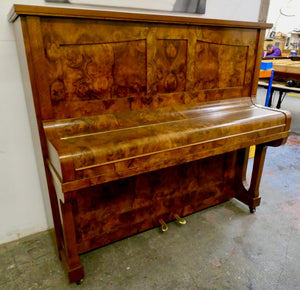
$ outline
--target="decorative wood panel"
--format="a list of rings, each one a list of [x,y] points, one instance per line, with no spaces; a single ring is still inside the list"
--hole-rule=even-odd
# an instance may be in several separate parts
[[[41,95],[40,100],[44,107],[52,103],[54,118],[57,119],[160,107],[178,104],[193,104],[209,100],[242,97],[250,96],[257,41],[257,31],[253,29],[235,29],[189,26],[185,25],[175,26],[166,24],[150,23],[120,22],[104,20],[61,20],[46,17],[41,19],[40,26],[41,43],[43,47],[40,52],[42,65],[46,68],[43,75],[44,83],[39,83]]]
[[[227,155],[221,155],[153,172],[77,191],[76,198],[73,207],[79,252],[84,252],[94,247],[98,247],[145,230],[158,225],[158,219],[162,218],[166,221],[174,219],[172,212],[184,216],[206,207],[229,199],[234,196],[233,183],[234,179],[227,180],[227,192],[223,193],[225,174],[232,174],[229,169],[225,167],[225,162],[233,162],[234,152]],[[213,176],[206,173],[214,171]]]
[[[115,98],[122,98],[140,96],[144,95],[146,91],[146,64],[145,41],[139,41],[103,44],[77,45],[65,45],[56,50],[57,60],[51,55],[51,48],[54,44],[45,45],[50,48],[46,50],[46,55],[50,61],[55,61],[58,73],[56,78],[52,83],[50,89],[52,102],[54,105],[58,102],[65,102],[95,100],[107,100]]]
[[[196,47],[196,53],[195,60],[196,58],[195,79],[196,83],[195,86],[198,90],[207,89],[242,87],[244,86],[247,63],[247,58],[248,46],[239,46],[219,44],[198,41]]]
[[[156,70],[155,73],[155,81],[151,87],[151,93],[160,93],[181,92],[185,91],[186,83],[187,61],[187,40],[157,40],[156,50],[155,65]]]

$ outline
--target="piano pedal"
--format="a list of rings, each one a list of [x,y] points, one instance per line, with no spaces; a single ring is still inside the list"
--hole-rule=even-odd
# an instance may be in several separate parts
[[[186,220],[182,218],[177,214],[173,214],[173,215],[179,224],[184,225],[186,224]]]
[[[164,232],[168,231],[168,227],[164,220],[163,219],[159,219],[159,223],[161,224],[161,231]]]

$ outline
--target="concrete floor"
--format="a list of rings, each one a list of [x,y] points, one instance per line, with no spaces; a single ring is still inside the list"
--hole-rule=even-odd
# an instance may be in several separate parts
[[[69,284],[60,261],[57,256],[52,231],[43,232],[0,246],[0,289],[150,289],[238,289],[295,290],[300,288],[300,136],[292,134],[286,145],[276,148],[268,148],[264,171],[260,189],[262,201],[255,214],[250,214],[248,208],[234,199],[217,206],[202,211],[187,217],[187,225],[181,226],[170,222],[168,232],[162,234],[157,228],[137,235],[81,255],[81,260],[85,268],[86,277],[81,285]],[[259,98],[263,99],[263,92]]]

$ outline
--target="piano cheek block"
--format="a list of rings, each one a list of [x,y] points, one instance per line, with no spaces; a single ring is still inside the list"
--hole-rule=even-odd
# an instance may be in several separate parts
[[[84,271],[78,255],[96,248],[160,225],[163,231],[167,230],[167,223],[175,220],[180,224],[186,224],[182,217],[236,197],[253,211],[260,204],[259,187],[267,146],[278,146],[284,143],[289,134],[290,116],[288,112],[257,106],[253,101],[257,86],[263,40],[262,36],[270,25],[263,23],[234,22],[217,20],[140,14],[76,9],[76,16],[72,9],[67,8],[14,5],[9,17],[14,26],[23,75],[26,98],[34,136],[38,139],[33,143],[41,145],[44,166],[51,204],[59,255],[66,269],[70,282],[82,281]],[[245,178],[248,156],[248,148],[252,145],[256,146],[250,185],[246,184]]]

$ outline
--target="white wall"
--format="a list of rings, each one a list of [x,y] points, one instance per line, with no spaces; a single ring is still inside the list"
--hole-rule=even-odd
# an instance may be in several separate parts
[[[300,28],[300,1],[298,0],[270,0],[269,14],[268,15],[267,22],[271,23],[276,26],[276,32],[282,32],[288,34],[292,29],[296,28]],[[283,12],[291,12],[296,15],[292,17],[288,17],[280,14],[280,8],[283,8]]]
[[[7,21],[7,15],[14,1],[6,0],[0,2],[0,96],[0,202],[0,243],[7,242],[29,234],[47,229],[49,227],[45,217],[45,213],[36,166],[30,130],[26,108],[16,48],[16,44],[14,39],[13,28]],[[30,1],[37,4],[42,1]]]
[[[12,24],[7,23],[7,14],[15,1],[11,0],[0,0],[0,7],[0,96],[1,100],[0,105],[0,222],[0,244],[37,232],[47,229],[52,226],[51,217],[45,215],[45,208],[49,210],[49,203],[48,198],[42,195],[31,137],[30,129],[17,56],[16,45],[14,38]],[[259,12],[260,0],[207,0],[206,15],[200,17],[252,21],[257,21]],[[15,2],[21,4],[44,5],[44,0],[19,0]],[[112,2],[108,0],[98,0],[107,5]],[[150,0],[146,3],[152,3]]]
[[[206,0],[206,11],[205,15],[198,16],[204,18],[210,18],[231,20],[248,21],[252,21],[256,22],[258,18],[259,11],[260,5],[260,0],[217,0]],[[129,7],[152,9],[159,9],[168,11],[172,11],[176,0],[130,0],[132,1],[124,0],[69,0],[71,3],[82,4],[88,3],[98,5],[104,5],[108,7],[118,6],[123,7],[123,11],[124,10]],[[188,1],[186,0],[180,0],[183,1]]]

